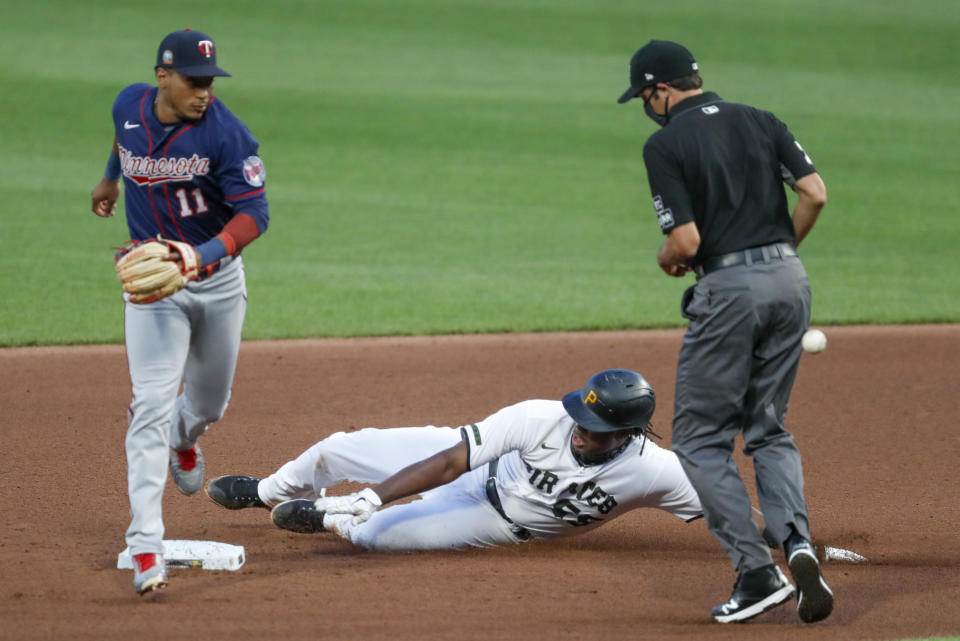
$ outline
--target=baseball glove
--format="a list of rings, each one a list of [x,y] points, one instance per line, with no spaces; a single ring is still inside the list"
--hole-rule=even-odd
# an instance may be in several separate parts
[[[133,242],[115,255],[117,277],[123,284],[123,290],[129,294],[131,303],[145,304],[157,301],[176,293],[197,277],[200,266],[200,257],[194,248],[186,243],[163,239],[158,235],[156,240]]]

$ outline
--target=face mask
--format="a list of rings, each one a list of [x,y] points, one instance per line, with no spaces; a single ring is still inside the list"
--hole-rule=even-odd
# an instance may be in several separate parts
[[[571,442],[570,450],[574,457],[581,466],[585,466],[598,465],[609,461],[620,455],[634,439],[644,432],[641,429],[639,432],[635,431],[625,438],[621,443],[606,451],[587,454],[578,453],[573,447]]]
[[[669,98],[667,98],[666,105],[666,114],[662,115],[655,112],[649,100],[655,95],[655,92],[651,94],[650,99],[644,101],[644,112],[648,117],[661,127],[663,127],[667,125],[669,121]]]

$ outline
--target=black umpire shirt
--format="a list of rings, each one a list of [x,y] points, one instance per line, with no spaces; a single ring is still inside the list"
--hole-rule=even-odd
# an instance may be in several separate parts
[[[772,114],[746,105],[726,102],[713,92],[705,92],[685,99],[672,108],[668,125],[650,136],[643,150],[653,202],[661,229],[667,235],[676,227],[694,221],[702,238],[694,263],[698,264],[709,258],[738,250],[780,242],[794,242],[794,229],[783,184],[786,172],[799,179],[816,171],[812,161],[782,122]]]

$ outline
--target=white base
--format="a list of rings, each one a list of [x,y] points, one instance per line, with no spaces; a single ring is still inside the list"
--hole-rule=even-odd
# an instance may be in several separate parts
[[[168,567],[199,567],[205,570],[227,570],[234,571],[241,568],[245,561],[245,552],[243,546],[210,541],[186,540],[163,540],[164,559]],[[118,556],[117,569],[133,569],[133,562],[128,546]]]
[[[850,550],[835,547],[825,546],[824,549],[825,559],[841,562],[854,563],[863,563],[869,561],[866,557]]]

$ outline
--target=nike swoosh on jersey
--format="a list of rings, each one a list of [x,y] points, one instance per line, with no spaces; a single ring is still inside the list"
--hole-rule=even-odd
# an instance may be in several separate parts
[[[124,124],[124,129],[128,129],[127,130],[140,127],[140,124],[132,124],[128,122],[130,121],[125,121]]]
[[[555,447],[552,447],[548,446],[544,443],[541,443],[541,448],[547,450],[556,450],[559,448]]]

